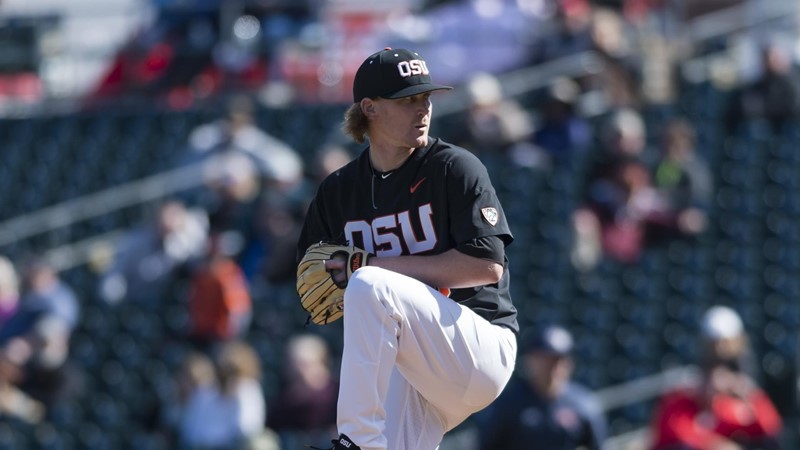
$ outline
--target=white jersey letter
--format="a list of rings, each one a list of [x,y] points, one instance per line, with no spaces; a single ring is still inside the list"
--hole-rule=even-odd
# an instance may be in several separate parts
[[[388,229],[392,230],[396,229],[397,224],[395,215],[389,215],[374,219],[372,223],[372,231],[376,249],[373,253],[377,256],[399,256],[402,252],[402,247],[398,236],[393,231],[383,231]]]
[[[374,244],[372,234],[372,230],[369,224],[366,221],[361,220],[357,221],[350,221],[346,223],[344,232],[346,238],[350,244],[358,246],[358,242],[354,238],[356,234],[360,235],[363,245],[363,249],[370,253],[374,253]]]
[[[435,247],[437,240],[432,220],[432,209],[430,204],[420,206],[418,211],[420,223],[423,231],[423,240],[418,240],[414,232],[411,222],[410,215],[408,211],[399,214],[398,218],[401,225],[402,234],[410,254],[415,254],[431,250]]]

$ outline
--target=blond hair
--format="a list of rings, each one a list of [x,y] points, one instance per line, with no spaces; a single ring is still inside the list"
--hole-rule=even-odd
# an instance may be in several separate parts
[[[359,144],[364,143],[368,131],[369,123],[367,116],[364,113],[361,108],[360,103],[354,103],[348,108],[344,114],[344,120],[341,128],[344,133],[352,138]]]

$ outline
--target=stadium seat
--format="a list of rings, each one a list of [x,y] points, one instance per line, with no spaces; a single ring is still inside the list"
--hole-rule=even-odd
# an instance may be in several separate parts
[[[70,347],[70,356],[76,360],[81,366],[91,371],[99,367],[102,363],[106,355],[106,349],[103,342],[86,331],[79,330],[71,336]]]
[[[51,423],[45,422],[35,426],[33,431],[32,442],[32,447],[43,450],[64,450],[73,448],[74,444],[70,435],[60,430]]]
[[[137,369],[141,367],[147,357],[147,351],[144,346],[148,344],[141,338],[125,332],[121,332],[113,337],[110,343],[110,356],[120,363],[124,368],[133,369]],[[155,342],[151,342],[150,345],[158,345]]]
[[[147,311],[140,305],[131,303],[119,305],[118,317],[122,329],[130,333],[132,340],[137,341],[144,345],[156,345],[163,337],[163,329],[158,318],[153,312]]]
[[[69,399],[55,402],[48,409],[48,418],[57,429],[64,430],[76,429],[84,421],[84,410],[80,400],[75,400]]]
[[[92,393],[87,400],[86,409],[90,423],[94,424],[105,432],[111,434],[119,431],[127,425],[127,405],[113,396],[114,392],[111,391],[107,393],[101,392]]]
[[[662,339],[666,344],[670,352],[674,353],[683,361],[687,363],[698,360],[696,330],[689,328],[682,324],[675,322],[670,322],[664,328],[662,334]]]
[[[95,449],[107,449],[111,448],[107,433],[104,432],[102,427],[90,421],[88,421],[83,423],[81,427],[76,432],[78,440],[78,448]]]
[[[574,322],[584,327],[588,330],[592,330],[598,333],[609,334],[613,333],[618,324],[616,310],[613,304],[607,303],[601,303],[590,301],[579,301],[573,300],[570,310],[570,316]]]
[[[138,431],[131,433],[127,433],[129,437],[127,444],[129,445],[131,449],[142,450],[169,450],[172,448],[170,442],[163,436],[159,434],[151,433],[144,431]]]
[[[153,357],[145,363],[141,370],[142,381],[146,388],[160,398],[167,398],[169,393],[173,386],[174,377],[178,372],[178,368],[172,369],[159,358]]]
[[[30,442],[29,438],[32,433],[32,426],[28,424],[11,417],[0,416],[0,450],[15,450],[28,447]]]

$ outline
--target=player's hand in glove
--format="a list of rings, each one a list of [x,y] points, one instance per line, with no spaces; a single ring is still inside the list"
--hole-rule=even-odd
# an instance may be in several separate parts
[[[326,324],[337,320],[343,316],[343,300],[344,292],[351,275],[359,268],[367,265],[370,254],[363,250],[353,246],[324,242],[311,245],[297,267],[297,291],[300,297],[302,306],[309,314],[309,320],[317,324]],[[340,270],[330,270],[325,261],[340,261],[344,264],[344,268]]]

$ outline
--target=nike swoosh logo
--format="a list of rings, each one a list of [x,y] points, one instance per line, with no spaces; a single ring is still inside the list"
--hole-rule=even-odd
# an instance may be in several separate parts
[[[381,174],[381,178],[384,179],[388,178],[393,172],[389,172],[387,173]]]
[[[426,179],[426,177],[424,177],[418,181],[410,187],[409,191],[413,194],[417,189]]]

